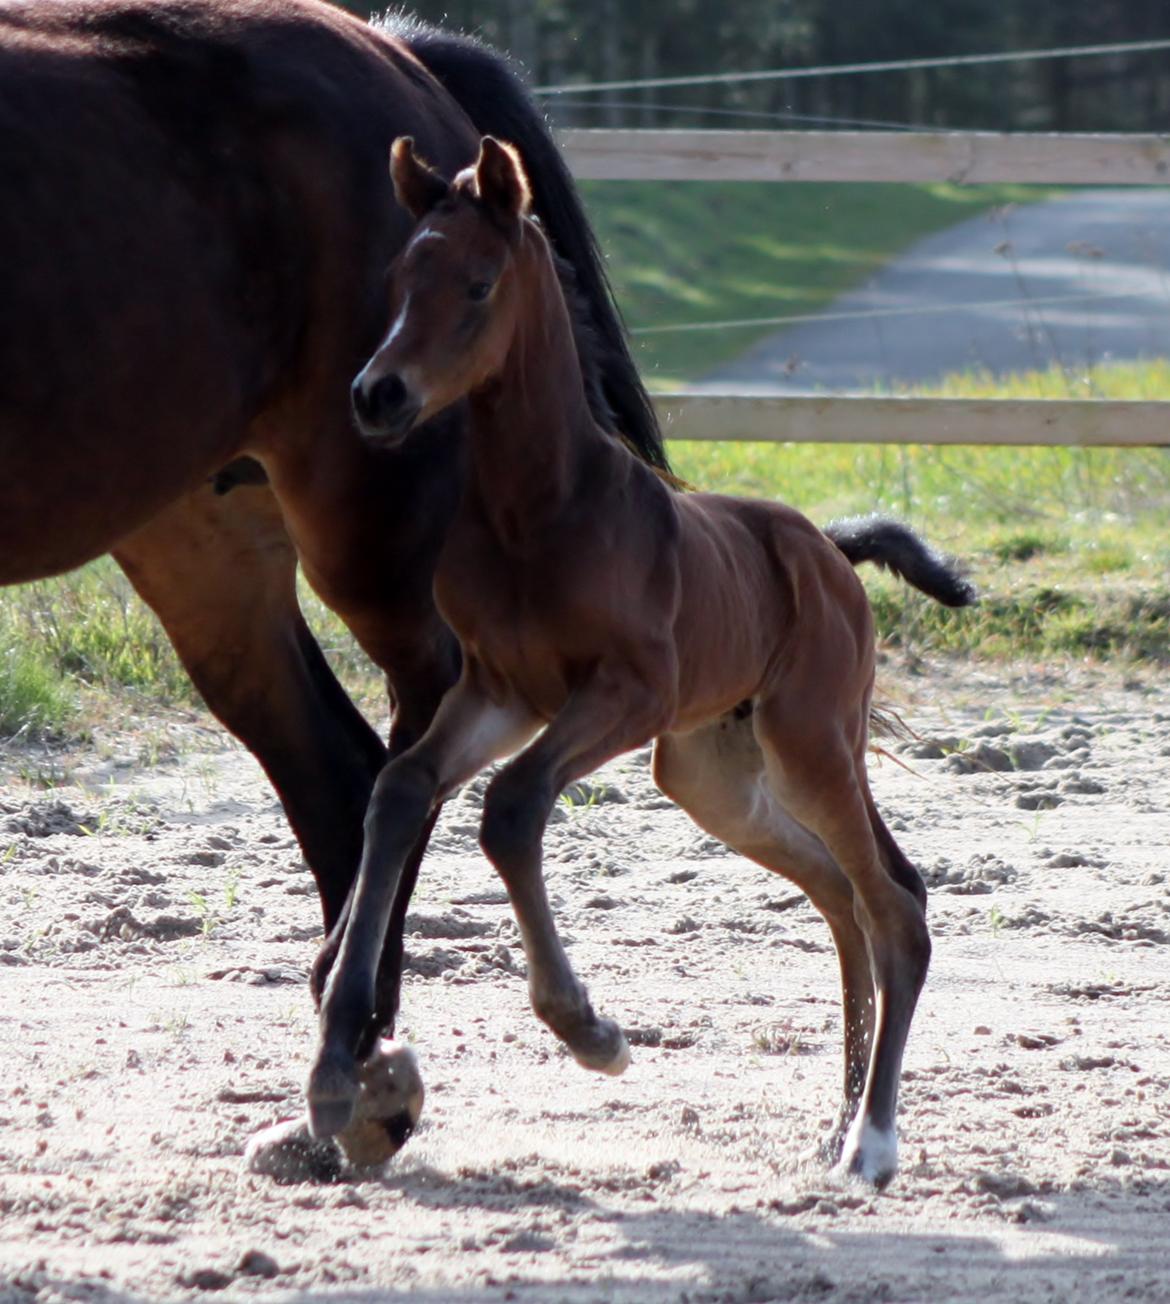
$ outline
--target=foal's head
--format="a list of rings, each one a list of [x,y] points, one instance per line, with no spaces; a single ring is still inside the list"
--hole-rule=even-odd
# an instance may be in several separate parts
[[[391,172],[397,200],[419,220],[414,235],[392,265],[390,281],[391,326],[380,346],[352,384],[352,404],[361,433],[380,442],[396,442],[417,425],[487,382],[503,368],[521,311],[522,289],[519,265],[530,201],[528,181],[515,150],[488,136],[482,140],[478,161],[448,183],[416,156],[410,137],[397,138],[391,150]]]

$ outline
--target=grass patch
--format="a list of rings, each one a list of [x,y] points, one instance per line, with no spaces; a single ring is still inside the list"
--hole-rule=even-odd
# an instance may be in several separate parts
[[[35,737],[61,733],[66,729],[73,715],[74,703],[62,679],[45,660],[19,646],[10,645],[0,650],[0,737],[28,736]]]
[[[937,545],[965,560],[984,597],[973,611],[949,612],[890,579],[865,572],[880,633],[894,646],[991,658],[1050,656],[1170,663],[1170,453],[1159,449],[837,446],[675,442],[670,450],[677,472],[700,487],[787,500],[821,523],[837,516],[877,511],[900,515]],[[928,392],[958,397],[1047,398],[1067,397],[1170,398],[1170,363],[1156,362],[1072,371],[1057,369],[994,380],[981,374],[955,376]]]
[[[8,589],[0,597],[0,736],[61,734],[85,726],[84,688],[115,695],[137,694],[155,703],[192,703],[197,697],[158,623],[108,557],[67,576]]]
[[[788,501],[822,523],[836,516],[881,511],[904,517],[938,546],[965,559],[984,597],[975,611],[949,612],[887,577],[865,570],[880,633],[891,644],[917,653],[942,652],[990,659],[1050,656],[1167,663],[1170,649],[1170,451],[1066,448],[949,448],[674,442],[670,450],[679,473],[700,487]],[[84,729],[92,695],[187,706],[198,699],[158,623],[110,559],[103,559],[69,576],[6,590],[0,597],[0,737]],[[1103,397],[1170,398],[1170,363],[1152,363],[1070,375],[1056,370],[995,382],[979,375],[950,378],[941,389],[950,395],[1064,398],[1072,387]],[[302,585],[301,598],[306,615],[339,677],[371,719],[381,721],[386,709],[383,683],[339,619]]]
[[[618,297],[632,329],[698,322],[811,313],[865,278],[919,237],[1006,204],[1043,198],[1058,192],[1034,187],[877,184],[586,182],[581,187],[603,249]],[[636,335],[637,361],[652,387],[664,388],[698,376],[738,354],[776,327],[759,326],[693,333]]]

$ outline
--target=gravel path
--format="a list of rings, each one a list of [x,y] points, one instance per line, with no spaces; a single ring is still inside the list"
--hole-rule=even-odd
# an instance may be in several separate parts
[[[818,319],[771,334],[734,361],[707,375],[697,388],[793,392],[865,389],[934,382],[947,373],[981,366],[998,374],[1059,364],[1072,372],[1091,362],[1170,356],[1170,190],[1117,189],[1084,192],[975,218],[919,241],[857,290],[840,297]]]

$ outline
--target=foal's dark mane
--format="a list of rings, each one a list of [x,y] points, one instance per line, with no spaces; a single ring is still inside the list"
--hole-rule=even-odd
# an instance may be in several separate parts
[[[408,47],[453,96],[482,131],[514,144],[524,160],[535,206],[555,256],[570,313],[591,409],[600,425],[623,436],[642,459],[654,467],[669,469],[655,413],[629,350],[625,328],[607,276],[602,255],[573,180],[545,122],[543,113],[506,57],[470,36],[437,29],[402,11],[392,11],[377,21],[375,26]]]

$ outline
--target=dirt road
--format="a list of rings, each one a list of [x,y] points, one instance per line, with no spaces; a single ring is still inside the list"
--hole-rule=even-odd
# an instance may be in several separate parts
[[[947,373],[977,368],[1001,374],[1060,365],[1074,377],[1091,363],[1170,356],[1170,191],[1138,189],[1073,192],[1060,198],[977,217],[920,240],[856,290],[839,297],[817,319],[773,333],[705,378],[699,388],[773,391],[850,390],[936,382]]]

